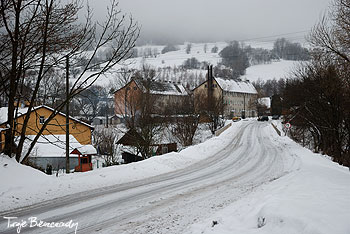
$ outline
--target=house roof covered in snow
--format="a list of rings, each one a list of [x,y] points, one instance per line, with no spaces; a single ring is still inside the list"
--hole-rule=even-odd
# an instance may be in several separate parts
[[[222,89],[225,91],[230,92],[242,93],[257,94],[257,92],[255,88],[249,81],[245,81],[228,79],[218,78],[214,78]]]
[[[135,129],[131,129],[123,135],[116,143],[117,144],[129,145],[134,146],[141,143],[141,145],[144,141],[144,140],[138,132]]]
[[[253,85],[248,80],[246,81],[229,79],[219,78],[214,78],[213,76],[213,79],[217,81],[218,84],[223,91],[229,92],[242,93],[257,94],[257,91]],[[207,80],[204,81],[204,82],[199,85],[195,88],[193,90],[197,89],[199,87],[209,81]]]
[[[66,147],[66,135],[41,135],[36,143],[32,152],[32,157],[65,157]],[[73,135],[69,135],[69,143],[70,153],[76,149],[82,154],[92,154],[90,155],[97,154],[96,149],[91,145],[83,145],[79,143]],[[29,146],[35,136],[28,136],[25,142],[25,146]],[[71,154],[72,157],[78,157],[74,154]]]
[[[0,124],[7,122],[7,119],[8,107],[1,107],[0,110]],[[28,108],[18,108],[17,118],[23,115],[24,115],[28,112]],[[94,126],[88,124],[73,117],[69,116],[70,119],[74,121],[78,122],[92,129],[94,129]],[[45,105],[41,105],[33,108],[32,111],[35,111],[41,108],[45,108],[53,112],[55,111],[54,109]],[[59,112],[58,113],[59,115],[66,116],[65,113]]]
[[[271,101],[270,97],[262,97],[264,98],[260,98],[259,97],[258,102],[260,105],[264,105],[268,108],[272,107],[271,106]]]
[[[8,107],[1,107],[0,110],[0,124],[7,122],[8,114]],[[28,109],[29,108],[18,108],[17,116],[23,115],[23,114],[27,113]]]
[[[134,80],[139,87],[144,91],[146,91],[149,87],[151,95],[152,94],[168,95],[172,95],[183,96],[188,95],[188,94],[186,90],[182,84],[171,83],[167,82],[163,82],[151,80],[144,80],[134,79]]]

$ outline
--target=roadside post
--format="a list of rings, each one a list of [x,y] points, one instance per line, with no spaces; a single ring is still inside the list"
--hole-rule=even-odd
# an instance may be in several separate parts
[[[286,135],[284,136],[287,136],[289,131],[291,127],[291,125],[288,121],[284,126],[286,130],[285,133]]]

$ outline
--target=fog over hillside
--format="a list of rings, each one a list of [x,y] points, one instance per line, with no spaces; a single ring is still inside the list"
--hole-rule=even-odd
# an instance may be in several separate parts
[[[299,41],[304,39],[304,37],[325,11],[331,2],[331,0],[296,0],[292,1],[270,0],[251,0],[247,1],[237,0],[221,0],[217,1],[197,0],[188,1],[184,0],[173,1],[169,0],[119,0],[119,6],[124,13],[131,14],[138,21],[142,28],[141,29],[140,41],[157,44],[165,44],[170,42],[177,43],[185,41],[200,42],[242,40],[291,33],[289,37]],[[89,3],[95,10],[97,18],[104,16],[105,9],[110,0],[100,0],[98,1],[89,1]]]

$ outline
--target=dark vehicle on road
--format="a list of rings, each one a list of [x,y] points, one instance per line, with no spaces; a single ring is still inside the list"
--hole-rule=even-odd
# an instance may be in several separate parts
[[[260,116],[258,117],[258,121],[268,121],[269,120],[268,116],[264,115],[265,116]]]

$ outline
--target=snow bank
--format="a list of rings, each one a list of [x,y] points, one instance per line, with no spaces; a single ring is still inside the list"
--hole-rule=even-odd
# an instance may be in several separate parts
[[[15,159],[0,154],[0,195],[1,201],[0,206],[0,210],[3,210],[3,207],[13,207],[23,203],[23,199],[28,202],[31,196],[24,196],[25,191],[31,187],[33,183],[36,184],[47,184],[51,181],[49,176],[40,171],[24,165],[17,163]]]
[[[109,167],[82,173],[65,174],[59,177],[49,176],[32,168],[18,164],[14,161],[6,156],[0,154],[0,178],[8,178],[7,180],[1,179],[0,184],[0,193],[1,197],[0,212],[18,207],[32,204],[75,193],[123,183],[128,183],[170,172],[190,166],[195,163],[208,157],[217,151],[223,149],[226,145],[230,143],[230,138],[224,137],[228,134],[234,134],[238,130],[241,123],[237,122],[222,134],[218,137],[214,137],[203,143],[189,147],[179,152],[174,152],[159,156],[156,156],[143,161],[129,164]]]
[[[298,233],[327,234],[350,234],[350,174],[349,169],[338,165],[322,155],[316,154],[300,146],[286,137],[279,137],[271,126],[266,128],[277,147],[286,147],[292,156],[300,158],[300,169],[259,188],[253,193],[220,211],[214,216],[207,220],[196,224],[189,228],[188,233],[203,233],[207,234],[212,233],[229,234],[253,234],[257,233],[264,234],[294,234]],[[213,221],[217,221],[218,225],[212,226]]]

